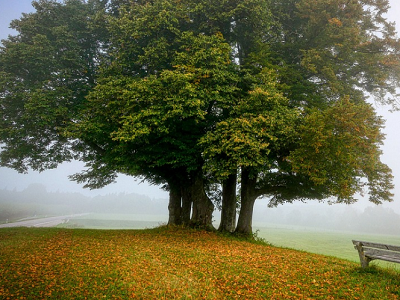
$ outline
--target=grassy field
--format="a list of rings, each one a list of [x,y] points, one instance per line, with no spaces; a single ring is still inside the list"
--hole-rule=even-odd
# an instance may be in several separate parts
[[[362,272],[355,262],[247,241],[204,231],[162,227],[148,230],[107,230],[44,228],[5,228],[0,230],[0,299],[400,299],[400,274],[390,269],[372,268]]]
[[[139,215],[133,214],[106,214],[92,213],[76,218],[70,219],[67,223],[58,225],[58,227],[67,228],[76,228],[99,229],[140,229],[153,228],[167,223],[167,217],[163,215],[149,215],[143,214]]]
[[[311,228],[261,223],[255,225],[254,229],[256,232],[257,236],[276,246],[286,247],[329,256],[332,256],[357,262],[359,261],[358,252],[353,248],[352,240],[362,240],[396,245],[400,245],[400,236],[369,234],[354,233],[324,230],[326,231]],[[67,228],[109,229],[138,229],[153,228],[163,224],[166,224],[167,220],[165,216],[155,215],[112,214],[89,214],[78,218],[71,219],[68,223],[59,225],[60,227]],[[400,270],[400,264],[391,263],[379,261],[374,261],[371,264],[387,268],[392,268]]]
[[[358,252],[354,248],[352,240],[357,240],[375,242],[396,245],[400,245],[400,236],[385,235],[369,234],[353,232],[325,231],[309,228],[282,226],[271,225],[267,227],[256,227],[257,236],[264,239],[273,245],[291,248],[324,255],[332,256],[357,262],[359,262]],[[374,261],[370,264],[388,268],[400,270],[400,265],[381,261]]]

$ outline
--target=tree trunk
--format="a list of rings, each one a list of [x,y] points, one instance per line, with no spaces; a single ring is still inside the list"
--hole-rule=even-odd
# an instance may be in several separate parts
[[[222,193],[222,202],[221,221],[219,231],[233,232],[235,230],[236,222],[236,196],[237,178],[237,174],[232,174],[223,182]]]
[[[214,205],[208,197],[205,192],[204,185],[204,181],[201,172],[197,172],[191,179],[190,192],[190,196],[193,202],[193,212],[191,221],[192,225],[197,226],[209,228],[213,228],[212,221],[212,214],[214,210]]]
[[[169,186],[169,206],[168,204],[169,216],[168,225],[181,225],[182,223],[182,214],[181,197],[182,199],[181,189],[179,186],[170,183]]]
[[[250,178],[250,172],[247,168],[243,168],[241,176],[241,207],[238,220],[238,224],[236,228],[235,232],[244,235],[248,235],[248,236],[252,235],[252,221],[254,204],[257,197],[255,192],[256,182],[256,178]]]

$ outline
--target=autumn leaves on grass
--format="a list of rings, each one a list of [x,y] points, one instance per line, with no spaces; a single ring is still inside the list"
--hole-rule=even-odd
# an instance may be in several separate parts
[[[7,299],[177,299],[379,299],[399,299],[400,277],[398,273],[377,272],[360,273],[356,264],[332,258],[245,241],[219,235],[211,232],[180,229],[161,229],[138,231],[69,230],[51,229],[10,229],[0,231],[0,299]]]

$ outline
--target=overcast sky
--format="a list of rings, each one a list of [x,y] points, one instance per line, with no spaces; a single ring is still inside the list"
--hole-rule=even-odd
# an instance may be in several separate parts
[[[61,191],[78,192],[88,195],[93,195],[125,192],[128,193],[134,193],[145,194],[153,198],[164,198],[169,197],[167,193],[154,186],[149,186],[145,183],[140,184],[131,177],[120,176],[117,183],[108,186],[100,190],[95,190],[91,191],[83,188],[74,182],[69,181],[67,176],[80,171],[83,167],[81,163],[65,163],[55,170],[51,170],[40,173],[31,171],[29,174],[20,174],[10,169],[4,168],[0,168],[0,189],[13,189],[22,190],[32,183],[40,183],[46,185],[48,191]],[[387,107],[376,107],[379,115],[381,115],[387,120],[384,132],[386,136],[385,144],[382,149],[384,153],[382,159],[393,171],[396,186],[395,193],[395,202],[384,204],[385,207],[393,208],[400,214],[400,139],[397,130],[400,130],[400,112],[389,113]],[[9,27],[10,20],[19,18],[23,12],[32,12],[31,0],[0,0],[0,39],[4,39],[10,34],[15,34]],[[396,22],[397,31],[400,32],[400,0],[390,0],[391,8],[388,15],[388,19]],[[368,203],[365,199],[361,199],[355,207],[363,207]]]

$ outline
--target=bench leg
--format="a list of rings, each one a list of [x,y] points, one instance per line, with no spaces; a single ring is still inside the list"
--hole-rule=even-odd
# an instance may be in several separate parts
[[[369,262],[372,260],[370,259],[364,255],[361,255],[359,252],[361,267],[363,268],[367,268],[369,266]]]
[[[365,256],[364,252],[360,243],[359,243],[355,245],[355,249],[358,250],[359,257],[360,259],[361,267],[363,268],[367,268],[369,266],[369,262],[373,259],[371,259]]]

